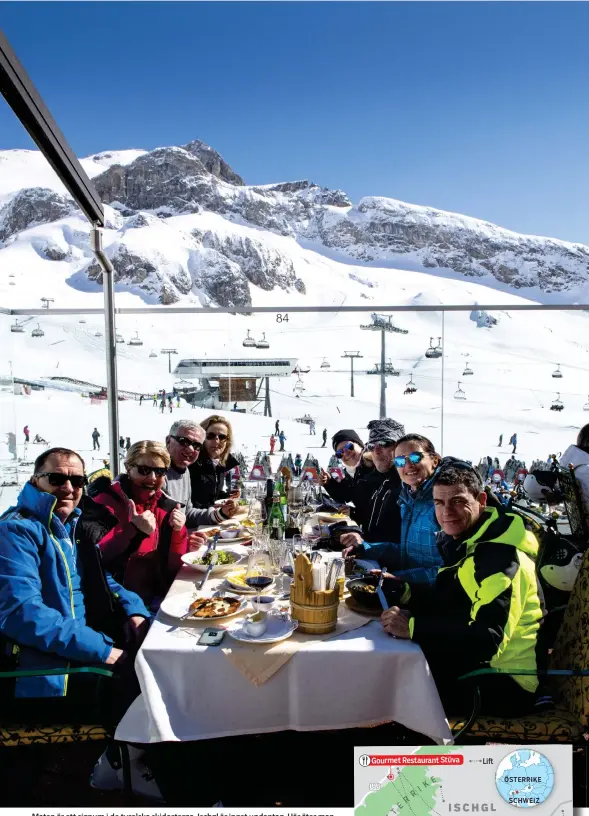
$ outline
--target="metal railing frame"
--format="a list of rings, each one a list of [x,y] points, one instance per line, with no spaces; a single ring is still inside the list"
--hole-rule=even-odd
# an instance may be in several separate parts
[[[368,313],[376,307],[358,306],[285,306],[215,307],[175,306],[113,308],[115,314],[126,315],[156,314],[160,315],[191,314],[222,314],[245,315],[269,313]],[[469,312],[474,310],[489,311],[589,311],[589,304],[477,304],[426,305],[398,305],[378,306],[379,312]],[[0,312],[11,316],[64,315],[104,315],[105,309],[95,308],[30,308],[9,309],[0,307]]]

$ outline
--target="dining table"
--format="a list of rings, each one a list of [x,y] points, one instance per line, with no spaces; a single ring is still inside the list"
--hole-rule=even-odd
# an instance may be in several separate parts
[[[160,609],[136,657],[135,668],[141,691],[118,725],[115,739],[133,743],[186,742],[292,730],[304,732],[338,730],[397,723],[442,745],[453,740],[431,671],[420,647],[409,640],[391,637],[384,631],[378,617],[351,608],[345,598],[340,601],[336,631],[324,636],[294,632],[291,638],[272,645],[237,642],[227,632],[220,647],[197,643],[205,627],[230,628],[230,621],[179,620]],[[197,594],[203,573],[184,565],[166,596],[186,607]],[[205,595],[227,588],[224,577],[211,577],[206,583]],[[277,600],[270,615],[289,614],[288,600]],[[246,608],[230,620],[236,622],[252,611],[251,597],[241,594]],[[339,554],[323,553],[325,559]]]

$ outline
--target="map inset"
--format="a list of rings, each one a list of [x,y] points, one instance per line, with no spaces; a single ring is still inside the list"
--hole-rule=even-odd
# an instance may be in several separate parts
[[[476,746],[371,747],[355,748],[355,816],[445,816],[449,814],[514,814],[513,807],[535,807],[538,816],[573,816],[572,745],[525,746],[481,745]]]
[[[536,751],[527,749],[522,749],[511,753],[502,761],[497,769],[496,778],[497,789],[505,801],[512,806],[527,808],[543,804],[550,795],[554,787],[554,770],[548,759],[542,754]]]

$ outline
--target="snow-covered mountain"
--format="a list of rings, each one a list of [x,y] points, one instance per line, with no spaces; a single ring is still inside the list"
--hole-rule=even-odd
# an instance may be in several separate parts
[[[515,292],[537,301],[585,301],[589,292],[589,247],[553,239],[521,235],[482,220],[380,197],[364,197],[354,206],[343,191],[326,189],[305,180],[249,187],[214,149],[197,140],[181,147],[105,152],[81,160],[105,205],[107,220],[104,242],[117,274],[117,290],[135,293],[148,303],[172,304],[181,301],[224,306],[248,306],[259,300],[257,293],[274,292],[274,303],[283,302],[286,293],[305,301],[309,287],[330,289],[345,264],[354,292],[346,292],[347,303],[381,299],[377,291],[383,270],[399,284],[403,269],[476,282],[503,292]],[[0,152],[0,283],[7,268],[25,284],[29,265],[40,261],[76,290],[97,291],[101,273],[88,248],[89,226],[41,155],[35,151],[11,150]],[[15,293],[4,286],[2,297],[10,305]],[[316,297],[310,296],[308,305],[318,305]]]

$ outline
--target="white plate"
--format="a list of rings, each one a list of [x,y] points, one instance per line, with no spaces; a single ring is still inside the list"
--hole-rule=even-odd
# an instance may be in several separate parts
[[[176,619],[180,618],[188,612],[190,605],[197,598],[192,594],[183,593],[182,595],[168,596],[162,602],[160,608],[166,615]],[[242,599],[239,608],[234,612],[229,615],[203,618],[190,617],[185,619],[188,622],[207,623],[207,621],[224,620],[233,617],[243,611],[248,602],[246,599]],[[227,597],[232,594],[226,593]],[[203,597],[207,597],[206,593]]]
[[[344,515],[340,516],[338,515],[327,513],[318,513],[317,517],[320,522],[328,523],[332,523],[345,521],[349,522],[351,517]]]
[[[256,595],[258,590],[253,590],[246,586],[243,586],[239,584],[235,584],[230,580],[230,576],[228,573],[225,577],[225,582],[230,588],[230,589],[240,593],[241,594]],[[260,594],[267,594],[273,589],[275,585],[275,581],[272,581],[272,583],[263,589]]]
[[[245,557],[244,555],[234,552],[228,548],[218,546],[217,551],[222,550],[229,552],[237,558],[232,563],[216,565],[211,571],[210,575],[211,577],[224,575],[237,569]],[[202,558],[205,552],[197,551],[188,553],[181,557],[182,562],[187,566],[199,573],[205,573],[209,565],[193,563],[195,559]]]
[[[244,630],[244,621],[237,621],[230,625],[226,630],[229,635],[236,640],[243,642],[249,643],[270,644],[282,641],[290,637],[298,626],[298,622],[294,620],[283,621],[281,616],[277,615],[269,615],[267,619],[268,626],[264,634],[258,637],[253,637],[246,634]]]

